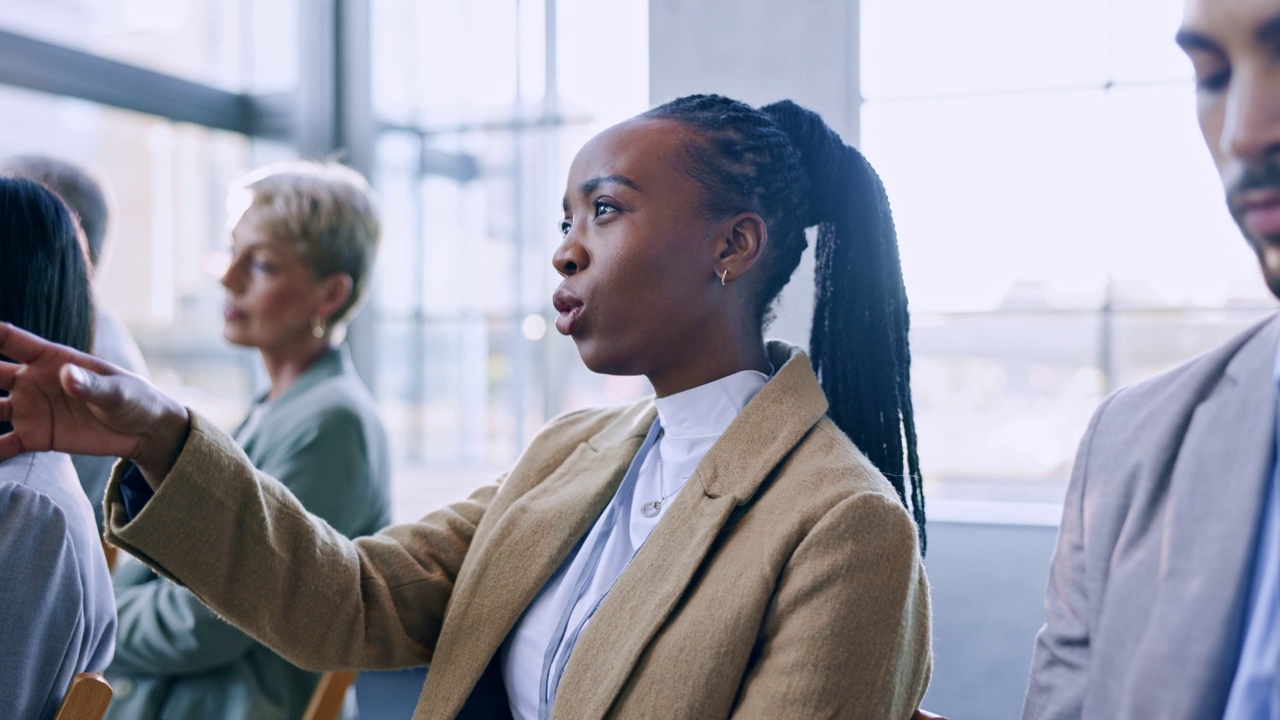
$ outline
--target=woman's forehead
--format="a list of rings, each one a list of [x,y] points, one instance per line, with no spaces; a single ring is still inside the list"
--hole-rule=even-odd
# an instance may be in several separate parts
[[[250,207],[232,228],[230,234],[231,245],[235,249],[243,251],[254,250],[267,250],[286,255],[301,255],[297,242],[284,238],[273,232],[270,224]]]
[[[569,173],[569,193],[595,177],[620,176],[629,178],[642,186],[647,185],[643,180],[661,181],[669,174],[678,172],[678,161],[692,132],[682,124],[671,120],[637,117],[613,126],[603,131],[587,142],[575,157]]]

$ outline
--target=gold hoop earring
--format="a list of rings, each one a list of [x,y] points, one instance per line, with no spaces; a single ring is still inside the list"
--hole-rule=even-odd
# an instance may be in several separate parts
[[[318,316],[313,320],[312,329],[313,338],[322,339],[325,334],[325,329],[324,324],[321,318]]]
[[[728,270],[724,268],[719,275],[722,287],[727,284],[727,276]]]

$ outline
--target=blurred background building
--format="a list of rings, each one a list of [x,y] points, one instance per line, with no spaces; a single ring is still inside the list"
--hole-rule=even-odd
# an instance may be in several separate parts
[[[228,427],[241,418],[261,377],[253,356],[222,342],[220,272],[228,252],[226,188],[243,171],[276,159],[338,157],[369,175],[381,196],[385,232],[373,297],[351,334],[352,351],[394,437],[397,519],[410,520],[501,473],[546,419],[566,410],[638,398],[649,390],[643,379],[593,376],[551,326],[550,293],[558,281],[550,265],[568,163],[581,143],[604,127],[682,93],[716,91],[760,104],[788,96],[819,111],[880,170],[893,203],[913,312],[914,390],[933,529],[929,565],[936,592],[938,665],[929,704],[955,718],[1016,716],[1061,501],[1075,448],[1094,406],[1111,390],[1153,375],[1215,344],[1275,309],[1252,257],[1226,213],[1215,172],[1195,126],[1190,68],[1171,41],[1181,11],[1178,0],[805,0],[0,0],[0,154],[44,152],[87,164],[114,187],[114,220],[99,285],[136,334],[159,385]],[[787,292],[774,334],[803,343],[812,288],[806,263]]]

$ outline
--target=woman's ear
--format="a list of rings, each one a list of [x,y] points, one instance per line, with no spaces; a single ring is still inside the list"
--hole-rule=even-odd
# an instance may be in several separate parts
[[[332,274],[320,282],[321,301],[317,312],[328,323],[334,314],[345,305],[351,296],[354,289],[354,283],[350,274],[342,272]]]
[[[742,212],[727,220],[721,241],[717,246],[718,254],[714,271],[725,284],[741,278],[749,272],[761,256],[768,239],[766,224],[760,216],[753,212]]]

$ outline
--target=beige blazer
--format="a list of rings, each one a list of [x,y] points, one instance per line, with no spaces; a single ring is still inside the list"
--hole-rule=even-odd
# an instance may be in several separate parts
[[[579,640],[562,677],[552,718],[909,718],[924,694],[931,667],[928,587],[912,521],[887,482],[824,414],[828,405],[804,353],[782,343],[769,343],[772,362],[781,369],[741,413],[710,451],[594,616]],[[298,665],[315,670],[432,665],[414,719],[508,716],[495,656],[522,612],[608,504],[656,414],[651,399],[628,407],[577,412],[555,420],[540,433],[502,481],[414,522],[351,542],[306,512],[280,484],[258,473],[231,440],[193,413],[191,436],[162,488],[130,523],[120,499],[118,469],[107,493],[108,539],[192,590],[212,608]]]

